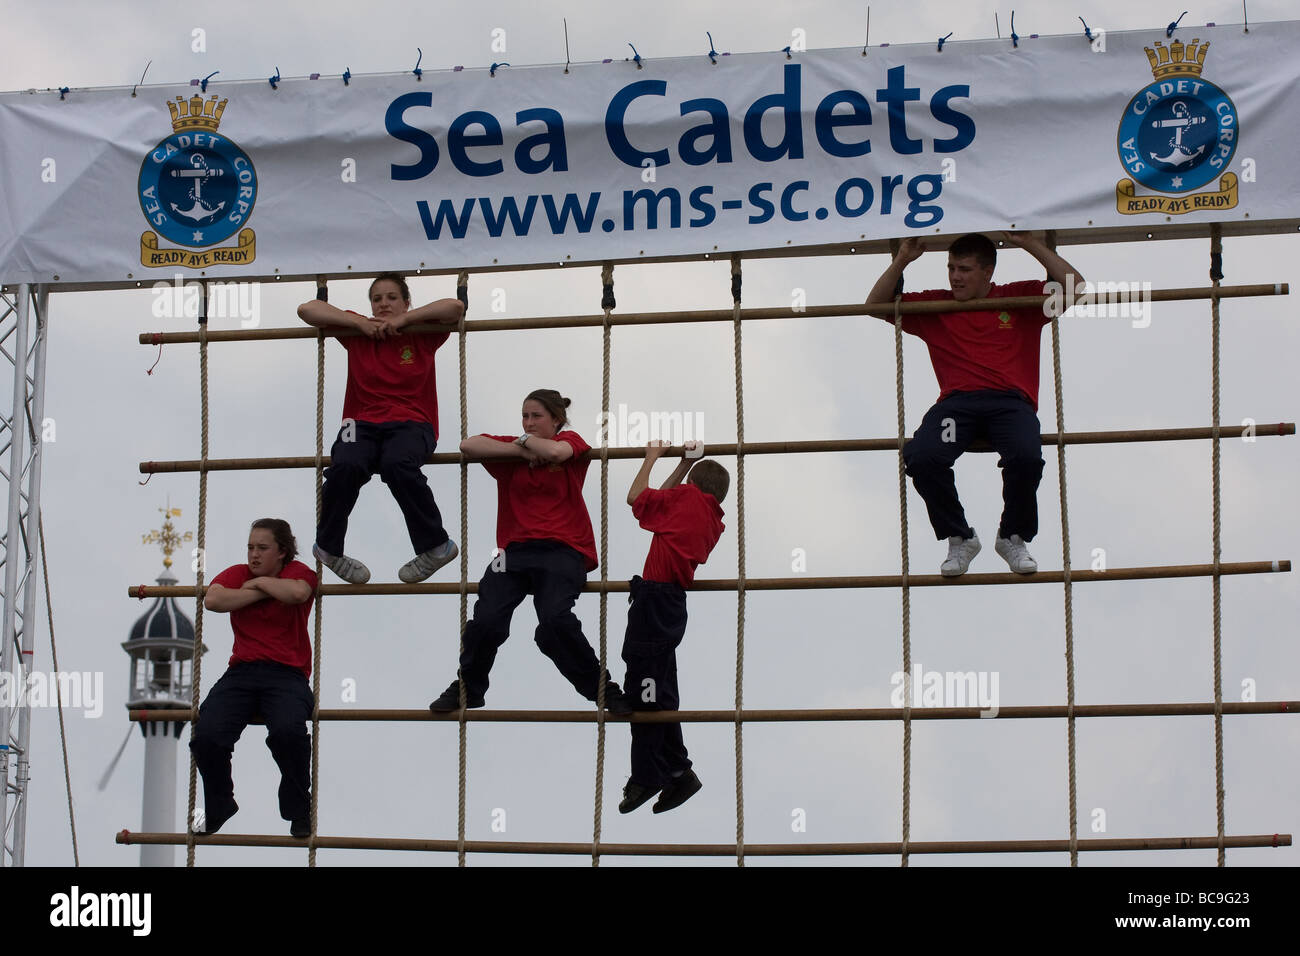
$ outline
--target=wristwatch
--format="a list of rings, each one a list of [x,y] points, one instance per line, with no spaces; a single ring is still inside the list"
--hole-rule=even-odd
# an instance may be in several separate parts
[[[514,443],[522,448],[526,448],[526,442],[529,437],[531,437],[527,432],[515,439]]]

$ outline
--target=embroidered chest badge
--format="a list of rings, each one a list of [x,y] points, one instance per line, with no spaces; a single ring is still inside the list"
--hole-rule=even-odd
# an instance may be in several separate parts
[[[403,347],[400,353],[400,365],[409,365],[413,364],[413,351],[408,345],[407,347]]]

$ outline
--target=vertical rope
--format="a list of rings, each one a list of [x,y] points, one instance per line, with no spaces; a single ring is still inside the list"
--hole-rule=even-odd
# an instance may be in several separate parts
[[[311,749],[311,781],[310,834],[308,861],[309,867],[315,867],[317,850],[318,812],[320,727],[319,712],[322,653],[322,628],[323,596],[318,589],[315,600],[313,654],[313,702]],[[322,510],[324,386],[325,376],[325,330],[317,330],[316,430],[315,481],[316,522],[319,528]],[[315,571],[319,582],[323,573],[321,562],[317,558]],[[319,289],[324,292],[324,278],[318,280]]]
[[[458,724],[458,818],[457,841],[458,867],[466,867],[465,843],[466,839],[466,791],[467,757],[466,689],[458,668],[460,710]],[[460,463],[460,532],[461,538],[459,604],[460,639],[458,653],[458,662],[464,648],[464,633],[467,625],[468,581],[468,465],[463,456]],[[467,334],[463,312],[458,328],[459,342],[458,354],[460,414],[460,432],[462,441],[468,437],[467,396]],[[457,296],[468,312],[468,271],[462,270],[457,276]]]
[[[902,644],[904,691],[903,720],[902,821],[902,846],[900,865],[906,868],[909,864],[910,819],[910,787],[912,724],[911,712],[912,690],[912,677],[910,635],[909,534],[905,467],[903,452],[906,439],[905,424],[901,299],[901,295],[895,297],[895,341],[898,462],[898,480],[900,507],[901,567],[903,582],[901,593],[902,605]]]
[[[61,743],[74,862],[74,866],[79,866],[79,858],[73,801],[66,741],[66,734],[62,709],[60,681],[54,681]],[[50,631],[51,657],[53,669],[56,674],[61,673],[58,663],[54,627],[45,538],[43,528],[43,509],[38,514],[38,531],[40,547],[43,579],[47,608],[47,615]]]
[[[1059,318],[1054,318],[1051,323],[1056,414],[1060,512],[1061,516],[1064,602],[1065,652],[1067,689],[1067,738],[1069,843],[1071,867],[1078,867],[1076,748],[1075,688],[1072,599],[1072,572],[1067,497],[1067,481],[1064,434],[1063,391],[1060,346]],[[1055,235],[1049,232],[1047,237],[1049,248],[1055,248]]]
[[[736,457],[737,461],[737,529],[738,551],[737,596],[737,646],[735,692],[735,737],[737,814],[736,831],[737,866],[744,867],[743,740],[743,727],[742,723],[744,640],[746,593],[745,501],[743,381],[741,305],[742,271],[740,254],[732,254],[731,261],[733,308],[735,386],[737,423]]]
[[[202,643],[204,608],[206,545],[207,465],[209,446],[208,363],[207,317],[208,309],[207,282],[202,283],[202,312],[198,319],[200,339],[201,461],[199,475],[199,508],[197,534],[198,559],[196,577],[196,608],[194,622],[194,641],[192,653],[191,730],[190,739],[192,743],[200,706]],[[195,866],[195,844],[192,830],[197,792],[197,769],[191,747],[189,766],[187,824],[186,831],[187,867]]]
[[[602,436],[600,448],[601,466],[601,537],[600,544],[601,590],[599,597],[599,667],[597,697],[597,753],[594,810],[592,866],[599,867],[599,849],[603,808],[603,782],[606,730],[605,711],[607,648],[608,519],[608,437],[606,431]],[[610,400],[611,335],[610,314],[615,305],[613,294],[613,263],[607,260],[602,267],[601,275],[603,288],[602,307],[604,313],[602,367],[602,409],[607,423]]]
[[[1221,579],[1220,572],[1221,548],[1220,425],[1220,301],[1218,292],[1222,278],[1222,246],[1221,225],[1211,224],[1211,262],[1210,275],[1212,282],[1211,305],[1212,332],[1212,529],[1213,567],[1212,587],[1214,710],[1217,837],[1218,841],[1217,866],[1226,866],[1223,752],[1221,645]]]
[[[599,848],[603,809],[603,784],[606,734],[605,709],[607,650],[608,516],[608,436],[607,427],[610,404],[611,353],[611,334],[610,315],[616,304],[613,291],[613,262],[608,260],[602,265],[603,353],[602,401],[603,423],[600,447],[601,467],[601,534],[600,547],[601,589],[599,597],[599,657],[596,772],[592,867],[599,867]]]

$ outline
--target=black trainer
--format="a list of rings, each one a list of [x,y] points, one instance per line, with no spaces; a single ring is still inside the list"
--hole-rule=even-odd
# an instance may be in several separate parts
[[[611,714],[619,716],[626,716],[631,714],[634,709],[631,702],[620,688],[618,684],[612,681],[607,681],[605,691],[605,708]]]
[[[663,788],[659,799],[652,808],[653,813],[659,814],[678,807],[702,788],[702,783],[692,769],[688,769],[680,776],[671,780],[669,784]]]
[[[437,699],[430,703],[429,710],[435,713],[446,713],[460,710],[460,681],[453,681],[448,688]],[[466,709],[481,708],[485,706],[485,700],[483,696],[476,696],[467,689]]]
[[[311,836],[311,824],[310,817],[305,817],[291,821],[290,833],[291,837],[298,838],[307,838]]]
[[[652,789],[635,783],[629,779],[623,790],[623,798],[618,807],[620,813],[625,814],[629,813],[646,803],[660,791],[656,789]]]
[[[201,823],[196,826],[196,820],[191,820],[190,832],[197,836],[213,835],[217,833],[225,823],[238,812],[239,808],[236,802],[232,799],[227,807],[221,808],[214,812],[195,811],[195,817],[202,813]]]

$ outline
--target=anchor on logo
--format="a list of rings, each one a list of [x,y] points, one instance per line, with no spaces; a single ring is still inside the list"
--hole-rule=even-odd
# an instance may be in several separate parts
[[[1156,162],[1177,167],[1193,161],[1205,151],[1204,143],[1194,151],[1183,144],[1182,139],[1184,131],[1192,126],[1208,122],[1205,116],[1191,117],[1189,108],[1182,100],[1173,102],[1172,109],[1175,118],[1163,120],[1152,120],[1152,127],[1163,128],[1173,127],[1176,131],[1170,141],[1171,150],[1165,157],[1157,156],[1154,152],[1150,153],[1151,159]]]
[[[225,174],[223,169],[209,169],[202,155],[196,153],[191,156],[191,165],[195,168],[188,170],[171,170],[171,177],[193,180],[193,186],[189,193],[193,203],[189,209],[182,209],[175,203],[170,204],[172,210],[175,215],[184,217],[194,221],[205,219],[221,211],[225,204],[223,200],[213,208],[201,199],[201,189],[203,181],[210,177],[219,177]]]

